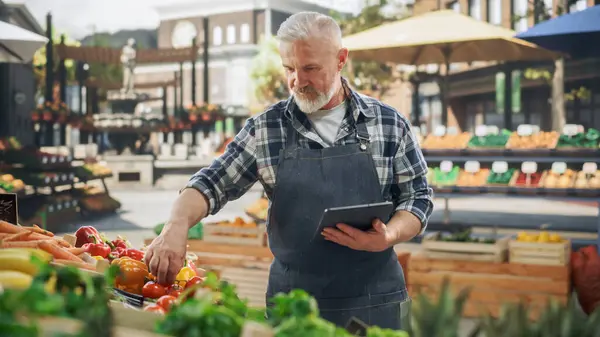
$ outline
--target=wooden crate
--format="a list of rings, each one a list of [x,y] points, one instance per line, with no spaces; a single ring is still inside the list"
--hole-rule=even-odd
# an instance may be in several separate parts
[[[509,261],[512,263],[516,263],[542,265],[568,266],[570,261],[571,249],[571,243],[569,240],[558,243],[523,242],[515,240],[509,240]]]
[[[240,268],[224,267],[221,271],[221,279],[227,281],[236,286],[238,296],[244,300],[248,300],[248,305],[257,308],[264,308],[266,303],[266,295],[269,273],[269,268]]]
[[[255,227],[241,227],[222,225],[215,223],[208,223],[203,225],[203,240],[207,242],[221,243],[243,245],[263,246],[265,242],[264,242],[266,230],[266,226],[262,224],[258,225]]]
[[[463,261],[436,259],[432,259],[420,254],[412,254],[409,266],[409,278],[411,282],[408,293],[414,298],[420,294],[435,298],[439,295],[442,283],[446,278],[449,282],[451,290],[454,294],[466,288],[471,290],[463,313],[464,317],[480,317],[487,314],[498,317],[504,303],[515,303],[522,302],[528,304],[534,319],[546,305],[549,299],[557,300],[562,303],[566,303],[571,290],[570,281],[570,269],[566,266],[546,266],[509,263],[493,264],[476,261]]]
[[[423,253],[429,258],[462,260],[475,261],[484,261],[498,263],[506,261],[507,257],[509,236],[497,240],[494,244],[482,243],[458,242],[453,242],[437,241],[442,233],[435,232],[426,235],[422,242]]]

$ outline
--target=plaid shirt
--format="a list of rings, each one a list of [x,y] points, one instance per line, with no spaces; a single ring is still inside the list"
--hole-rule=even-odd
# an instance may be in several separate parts
[[[302,113],[295,113],[295,102],[291,98],[273,105],[262,114],[249,118],[242,129],[228,146],[223,154],[210,165],[193,175],[186,187],[196,189],[206,196],[209,202],[209,214],[215,214],[229,201],[239,198],[256,182],[260,181],[270,199],[276,182],[276,173],[280,151],[286,144],[286,126],[290,121],[299,133],[299,146],[307,148],[319,148],[326,147],[325,143],[315,131],[307,117]],[[361,113],[364,117],[359,120],[366,123],[371,140],[370,146],[384,198],[394,202],[397,210],[409,211],[420,219],[424,231],[429,217],[433,211],[432,192],[426,181],[427,165],[419,146],[411,131],[409,122],[393,108],[373,99],[350,90],[350,106],[354,116],[346,116],[342,122],[335,141],[334,146],[356,142],[354,123]]]

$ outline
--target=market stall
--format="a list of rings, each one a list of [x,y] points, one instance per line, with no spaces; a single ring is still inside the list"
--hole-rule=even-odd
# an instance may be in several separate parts
[[[108,189],[103,180],[112,176],[111,170],[95,162],[74,163],[69,155],[22,147],[16,139],[0,140],[0,189],[5,193],[16,193],[19,202],[18,213],[21,224],[37,224],[45,229],[53,231],[65,231],[60,228],[70,222],[83,217],[107,214],[118,210],[121,206],[119,202],[110,196]],[[97,181],[102,184],[94,186],[90,184]]]
[[[532,125],[520,125],[517,131],[500,130],[496,127],[478,126],[475,134],[459,133],[454,130],[441,127],[423,139],[421,145],[426,159],[430,167],[428,180],[435,190],[437,198],[446,199],[445,223],[449,225],[451,216],[447,199],[473,196],[486,197],[502,196],[520,198],[538,198],[562,200],[599,202],[600,198],[600,171],[598,167],[600,160],[600,131],[593,129],[583,130],[581,126],[567,125],[562,132],[544,132]],[[573,239],[574,248],[592,244],[600,244],[596,239],[600,229],[600,215],[597,228],[593,229],[580,227],[575,223],[568,228],[552,228],[556,230],[577,232],[590,234],[589,239]],[[510,224],[493,224],[499,228],[512,228]],[[530,229],[534,229],[543,224],[533,224]]]
[[[552,322],[561,333],[568,332],[577,337],[593,337],[600,320],[600,311],[588,316],[579,312],[573,301],[567,301],[570,289],[569,270],[559,266],[537,266],[510,263],[458,262],[454,260],[438,260],[420,256],[412,257],[407,268],[412,276],[409,285],[413,297],[412,327],[402,332],[369,327],[353,317],[346,329],[335,327],[319,317],[318,303],[301,289],[278,295],[273,307],[265,309],[243,300],[242,289],[227,280],[226,275],[203,271],[218,260],[199,257],[195,259],[191,250],[213,254],[245,255],[247,259],[267,261],[271,258],[267,247],[190,241],[187,261],[174,284],[167,287],[156,283],[148,272],[142,259],[143,251],[130,246],[125,238],[108,239],[92,227],[82,227],[76,233],[58,238],[52,233],[35,226],[25,227],[0,221],[0,284],[4,290],[0,294],[0,305],[6,309],[0,322],[0,334],[18,331],[33,331],[28,336],[45,336],[58,333],[83,333],[90,336],[156,337],[160,336],[271,337],[300,336],[347,337],[351,336],[424,337],[439,336],[443,333],[456,334],[461,314],[487,317],[477,329],[499,333],[518,324],[519,330],[538,331]],[[515,302],[526,298],[527,307],[512,306],[505,308],[513,319],[493,318],[501,302]],[[457,287],[475,285],[465,305],[465,295],[457,294]],[[543,308],[546,295],[557,298],[556,306]],[[244,279],[257,278],[255,270],[245,269]],[[449,275],[451,287],[441,281]],[[537,323],[529,323],[528,316],[537,318]],[[577,262],[579,270],[591,270]],[[593,313],[585,300],[587,313]],[[426,298],[418,295],[426,290]],[[545,333],[550,337],[563,335]],[[493,316],[485,316],[488,309]]]

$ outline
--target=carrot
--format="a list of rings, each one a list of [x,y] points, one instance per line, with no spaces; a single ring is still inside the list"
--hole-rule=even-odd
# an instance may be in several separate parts
[[[66,250],[73,254],[77,256],[86,252],[86,249],[81,247],[79,248],[66,248]]]
[[[3,237],[3,241],[27,241],[27,238],[31,233],[27,231],[17,233],[8,235],[4,239]]]
[[[38,245],[42,242],[46,242],[43,240],[37,240],[35,241],[7,241],[9,242],[4,241],[0,241],[0,248],[38,248]]]
[[[0,220],[0,233],[6,233],[13,234],[25,231],[23,228],[2,220]]]
[[[86,270],[96,271],[96,269],[94,265],[88,264],[84,262],[78,262],[70,260],[59,259],[55,259],[53,262],[57,264],[72,266],[82,269],[88,269]]]
[[[54,234],[51,232],[43,229],[36,225],[31,226],[33,227],[22,227],[25,229],[29,231],[51,237],[54,237]]]
[[[46,241],[39,242],[38,247],[43,250],[53,255],[55,259],[71,260],[77,262],[83,262],[83,260],[77,256],[68,251],[54,242],[50,240]]]
[[[60,246],[66,248],[72,248],[73,246],[63,239],[58,237],[53,237],[52,239]]]
[[[0,240],[1,240],[6,237],[11,235],[13,234],[4,233],[0,233]]]

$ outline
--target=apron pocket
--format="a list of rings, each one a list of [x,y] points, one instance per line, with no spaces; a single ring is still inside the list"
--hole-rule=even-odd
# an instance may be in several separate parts
[[[399,330],[407,324],[410,311],[410,299],[405,290],[384,294],[358,297],[354,298],[330,299],[322,299],[318,300],[321,316],[325,319],[341,327],[345,328],[352,318],[354,317],[368,325],[377,326],[383,328]]]

